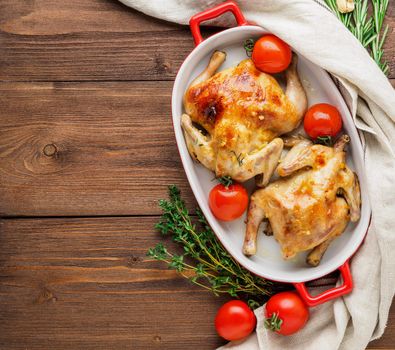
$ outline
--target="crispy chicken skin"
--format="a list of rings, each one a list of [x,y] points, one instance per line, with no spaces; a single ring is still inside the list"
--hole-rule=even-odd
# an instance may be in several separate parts
[[[357,175],[350,170],[346,164],[344,148],[349,139],[348,135],[343,135],[336,143],[334,148],[311,143],[309,140],[293,139],[294,146],[280,163],[277,169],[278,175],[282,178],[273,182],[265,188],[257,190],[251,197],[247,221],[246,234],[243,249],[244,254],[251,255],[256,254],[256,241],[258,228],[262,220],[267,219],[275,238],[280,244],[284,259],[292,258],[299,252],[312,249],[307,258],[307,263],[313,266],[318,266],[322,256],[332,240],[342,234],[350,220],[354,222],[360,219],[360,193]],[[291,143],[287,139],[286,144]]]
[[[206,69],[191,83],[184,96],[184,105],[186,113],[182,115],[181,122],[189,152],[195,159],[211,170],[215,172],[217,177],[226,176],[231,176],[234,180],[243,182],[257,175],[258,186],[265,186],[268,182],[278,163],[283,147],[283,141],[278,136],[291,131],[299,125],[307,106],[306,94],[300,82],[296,69],[297,57],[294,55],[293,61],[285,73],[287,85],[285,93],[273,77],[256,69],[251,59],[244,60],[234,67],[229,68],[215,74],[225,59],[225,52],[214,52]]]

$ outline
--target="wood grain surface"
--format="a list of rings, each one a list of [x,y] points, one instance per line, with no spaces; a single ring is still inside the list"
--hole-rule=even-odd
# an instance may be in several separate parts
[[[6,219],[0,220],[0,259],[2,266],[0,272],[0,321],[1,325],[0,344],[2,349],[21,348],[26,349],[178,349],[192,347],[199,349],[212,349],[222,343],[212,330],[212,322],[218,305],[226,299],[220,299],[193,286],[174,271],[166,269],[161,263],[147,261],[145,255],[147,248],[156,244],[160,236],[152,230],[156,218],[130,218]]]
[[[0,214],[11,216],[36,215],[41,216],[96,215],[151,215],[159,213],[157,199],[166,197],[167,184],[174,183],[178,185],[190,203],[194,203],[177,150],[172,126],[170,105],[172,82],[138,82],[31,83],[0,83],[0,104],[2,108],[0,135],[0,156],[2,160],[0,176]]]
[[[182,349],[191,347],[201,350],[212,349],[224,343],[215,334],[212,323],[216,310],[227,298],[218,298],[192,285],[159,263],[147,261],[145,251],[162,239],[153,228],[159,214],[157,199],[166,197],[167,184],[175,183],[180,187],[190,209],[194,208],[195,202],[183,171],[176,147],[172,128],[170,102],[172,82],[179,67],[194,45],[188,28],[150,18],[113,0],[20,0],[0,0],[0,217],[0,345],[0,349]],[[391,2],[387,22],[390,28],[385,54],[391,68],[390,78],[395,78],[395,6]],[[395,349],[395,307],[392,307],[385,335],[370,345],[369,349]],[[204,29],[207,36],[218,29]]]

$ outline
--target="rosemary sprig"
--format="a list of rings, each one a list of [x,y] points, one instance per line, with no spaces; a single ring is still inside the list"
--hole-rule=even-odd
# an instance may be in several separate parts
[[[183,246],[183,254],[170,253],[161,242],[148,250],[147,256],[160,261],[167,263],[169,268],[174,269],[193,283],[211,291],[216,295],[225,294],[235,297],[243,297],[247,299],[252,307],[258,307],[269,296],[275,292],[273,283],[252,274],[235,261],[219,242],[206,220],[201,211],[197,209],[197,220],[199,228],[192,221],[184,202],[181,198],[179,189],[175,186],[169,186],[169,200],[160,200],[159,204],[163,212],[160,222],[155,227],[164,235],[171,235],[173,240]]]
[[[369,0],[355,0],[355,7],[353,12],[349,13],[340,13],[337,7],[336,0],[325,0],[326,3],[331,10],[354,35],[369,52],[384,74],[388,74],[389,71],[389,67],[387,62],[383,60],[383,55],[384,51],[383,47],[388,31],[388,25],[383,29],[384,20],[388,6],[389,0],[371,0],[372,14],[369,15]]]
[[[384,30],[382,30],[386,12],[388,8],[389,0],[372,0],[373,8],[373,16],[375,28],[377,35],[371,44],[371,50],[373,58],[385,74],[389,74],[389,67],[387,62],[383,62],[382,58],[384,51],[383,46],[388,33],[389,26],[387,24]]]
[[[236,158],[237,161],[240,167],[241,166],[243,165],[244,158],[242,153],[237,154],[236,152],[232,150],[231,153],[233,153]]]

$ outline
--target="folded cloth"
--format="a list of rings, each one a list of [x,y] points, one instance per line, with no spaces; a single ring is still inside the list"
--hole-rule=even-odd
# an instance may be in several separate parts
[[[370,340],[376,339],[383,334],[395,288],[395,259],[390,258],[395,250],[395,188],[393,179],[395,172],[395,93],[388,80],[358,41],[329,10],[322,0],[240,0],[238,3],[248,21],[264,27],[284,40],[311,61],[325,69],[338,79],[340,89],[353,115],[356,125],[363,134],[365,141],[365,158],[370,197],[373,213],[371,226],[365,242],[354,257],[351,266],[355,286],[353,292],[347,296],[311,309],[311,317],[306,327],[294,335],[285,337],[265,330],[263,326],[263,308],[256,309],[257,320],[257,332],[241,342],[228,344],[221,349],[257,350],[314,349],[326,350],[343,349],[352,350],[365,349]],[[155,0],[120,0],[125,4],[151,16],[182,24],[187,24],[191,16],[205,9],[215,6],[222,1],[206,0]],[[225,16],[213,22],[217,25],[231,26],[230,18]]]

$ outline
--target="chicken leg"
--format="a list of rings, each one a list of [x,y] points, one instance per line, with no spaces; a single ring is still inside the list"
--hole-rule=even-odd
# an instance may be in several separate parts
[[[249,207],[248,212],[246,232],[243,247],[243,253],[247,256],[251,256],[256,254],[257,248],[257,234],[259,227],[261,223],[265,217],[265,214],[261,206],[258,205],[256,201],[256,196],[259,196],[259,193],[255,192],[251,198]]]
[[[225,60],[226,58],[226,53],[221,51],[214,51],[214,52],[210,58],[209,62],[207,66],[191,83],[189,87],[190,88],[199,84],[207,80],[213,76]]]
[[[307,97],[298,75],[297,70],[297,66],[298,58],[296,54],[293,54],[292,60],[290,65],[285,72],[286,80],[286,89],[285,93],[288,98],[293,104],[296,108],[298,117],[301,119],[304,115],[306,111],[307,107]]]

